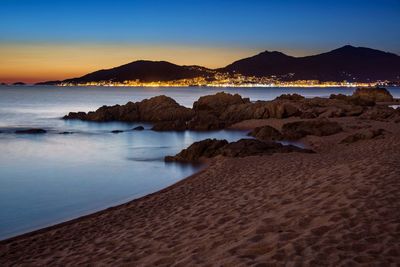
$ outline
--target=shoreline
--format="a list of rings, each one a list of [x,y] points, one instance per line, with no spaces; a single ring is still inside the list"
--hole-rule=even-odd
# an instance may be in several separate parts
[[[167,266],[171,265],[184,266],[196,264],[218,263],[223,266],[241,266],[267,263],[284,264],[334,265],[343,264],[388,264],[400,262],[400,243],[396,237],[400,234],[400,196],[398,192],[400,155],[400,124],[393,122],[361,121],[354,118],[337,118],[345,128],[344,132],[325,137],[309,136],[301,140],[316,150],[316,154],[292,153],[236,158],[216,157],[205,168],[164,189],[126,203],[56,225],[0,241],[0,261],[5,266],[16,264],[37,265],[91,264],[95,262],[104,265]],[[385,128],[384,137],[347,144],[337,144],[341,139],[359,130],[355,126],[363,128]]]
[[[191,177],[201,173],[208,167],[210,162],[202,162],[203,166],[197,171],[191,175],[184,177],[180,180],[166,187],[152,193],[147,194],[143,196],[126,201],[121,201],[121,204],[116,204],[107,208],[104,208],[94,212],[89,212],[88,214],[80,216],[57,223],[41,228],[31,231],[26,232],[18,235],[3,239],[0,239],[0,245],[5,244],[21,239],[33,236],[37,234],[43,233],[49,231],[68,225],[87,219],[100,215],[104,213],[122,208],[127,205],[137,201],[141,201],[152,195],[157,195],[155,194],[161,193],[165,190],[168,190],[176,186],[180,183],[187,179],[190,179]]]

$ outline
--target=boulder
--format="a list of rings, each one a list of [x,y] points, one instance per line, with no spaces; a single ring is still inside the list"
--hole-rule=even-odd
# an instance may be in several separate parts
[[[38,128],[32,128],[30,129],[20,130],[16,130],[15,133],[18,134],[43,134],[47,132],[46,130]]]
[[[366,140],[375,138],[383,135],[385,131],[382,129],[370,129],[350,135],[343,139],[340,143],[348,144],[356,142],[362,140]]]
[[[226,126],[225,122],[220,120],[217,116],[211,113],[203,111],[199,111],[201,112],[196,112],[196,114],[191,120],[187,122],[187,129],[191,130],[202,131],[213,130],[222,129]]]
[[[357,88],[353,95],[354,96],[364,99],[371,100],[377,102],[391,102],[393,101],[393,97],[389,92],[388,90],[384,88],[380,88],[376,87],[377,88]]]
[[[206,111],[214,114],[218,116],[228,107],[232,105],[250,103],[250,100],[247,98],[242,98],[240,95],[236,94],[233,95],[228,93],[220,92],[214,95],[209,95],[200,97],[193,105],[193,110],[197,112],[198,111]]]
[[[185,121],[191,119],[194,115],[194,111],[189,108],[184,107],[180,105],[173,99],[166,96],[162,95],[146,99],[137,103],[139,108],[140,120],[143,121],[155,122],[162,121],[174,121],[178,120]]]
[[[291,145],[283,145],[272,141],[268,142],[252,139],[241,139],[238,141],[229,143],[225,140],[207,139],[202,141],[196,142],[191,145],[174,156],[169,156],[165,157],[165,161],[169,162],[173,161],[184,162],[196,162],[206,158],[211,158],[220,155],[228,157],[242,157],[260,155],[269,155],[275,153],[287,153],[292,152],[313,153],[313,151],[296,147]]]
[[[221,153],[220,149],[229,143],[225,140],[207,139],[194,143],[187,148],[182,150],[181,152],[174,156],[166,156],[164,161],[170,162],[174,161],[185,162],[194,162],[198,161],[202,158],[210,158],[215,156]]]
[[[282,133],[285,139],[294,140],[299,139],[308,135],[322,136],[326,136],[330,135],[335,134],[343,130],[341,126],[336,122],[331,121],[327,120],[311,120],[309,121],[300,121],[288,123],[284,124],[282,128]]]
[[[178,104],[176,101],[169,97],[162,95],[134,103],[129,101],[126,105],[103,106],[93,112],[71,112],[62,118],[67,119],[76,119],[101,122],[112,121],[125,121],[129,122],[144,121],[154,122],[163,121],[188,120],[194,116],[194,111],[189,108],[184,107]]]
[[[254,137],[260,140],[282,140],[283,136],[280,131],[272,127],[267,125],[267,126],[258,127],[249,133],[249,135]]]
[[[312,153],[313,151],[305,149],[290,145],[283,145],[279,143],[271,141],[262,141],[254,139],[241,139],[238,141],[229,143],[221,149],[223,156],[230,157],[241,157],[261,155],[269,155],[275,153],[282,153],[297,152]]]
[[[140,131],[144,130],[144,127],[142,126],[138,126],[131,129],[135,131]]]

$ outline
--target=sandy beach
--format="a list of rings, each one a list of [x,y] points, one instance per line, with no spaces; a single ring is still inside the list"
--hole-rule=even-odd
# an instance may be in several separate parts
[[[52,227],[0,242],[0,262],[2,266],[21,265],[47,266],[64,265],[174,266],[260,266],[281,265],[296,266],[305,265],[320,266],[329,265],[333,266],[366,264],[370,266],[400,264],[400,123],[363,120],[348,118],[334,118],[344,126],[344,132],[324,137],[308,136],[300,140],[318,153],[311,154],[292,153],[236,158],[217,157],[211,160],[205,169],[164,190],[113,208]],[[383,128],[386,132],[383,136],[369,140],[363,140],[349,144],[338,144],[341,139],[362,128]],[[268,120],[243,122],[232,127],[247,128],[268,124],[278,126],[274,119]]]

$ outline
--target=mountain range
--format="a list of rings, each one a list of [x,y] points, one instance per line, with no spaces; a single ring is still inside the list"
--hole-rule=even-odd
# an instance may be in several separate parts
[[[219,73],[241,74],[246,76],[267,77],[275,76],[281,80],[308,80],[331,81],[339,82],[345,80],[355,82],[371,82],[381,80],[396,81],[400,81],[400,56],[395,54],[369,48],[346,45],[340,48],[324,53],[310,56],[298,57],[293,57],[277,51],[266,51],[254,56],[242,59],[234,62],[225,67],[217,69],[210,69],[199,66],[182,66],[164,61],[149,61],[141,60],[132,62],[118,67],[96,71],[77,78],[69,79],[62,81],[55,81],[40,83],[43,84],[53,84],[62,82],[67,83],[81,83],[107,81],[120,82],[127,80],[139,80],[142,82],[165,81],[169,81],[188,78],[203,77],[212,77],[215,73]]]

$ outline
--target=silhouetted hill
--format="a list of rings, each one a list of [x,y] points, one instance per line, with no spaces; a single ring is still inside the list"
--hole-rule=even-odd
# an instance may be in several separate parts
[[[311,56],[301,57],[291,57],[279,52],[270,52],[266,51],[255,56],[243,59],[235,62],[219,70],[221,71],[241,73],[245,75],[263,76],[278,75],[283,75],[293,73],[294,75],[287,79],[295,80],[308,79],[314,79],[322,81],[341,81],[345,80],[352,81],[400,80],[400,58],[398,55],[368,48],[360,47],[355,47],[348,45],[329,52]]]
[[[141,61],[136,61],[114,68],[96,71],[83,76],[79,78],[65,80],[64,82],[71,82],[73,83],[82,82],[113,81],[118,82],[122,82],[128,80],[139,80],[143,82],[160,81],[168,81],[187,78],[192,78],[206,75],[211,71],[206,68],[198,66],[181,66],[164,61],[149,61],[139,60]]]

